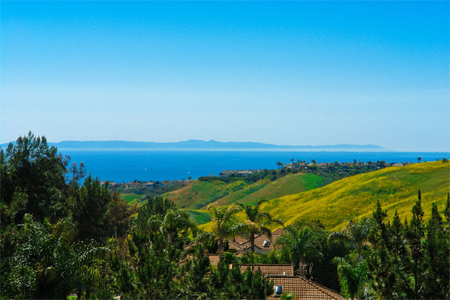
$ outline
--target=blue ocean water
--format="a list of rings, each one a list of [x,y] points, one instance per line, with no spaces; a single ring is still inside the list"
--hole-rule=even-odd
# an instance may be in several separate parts
[[[318,162],[352,162],[356,159],[362,162],[384,160],[388,162],[417,162],[417,157],[422,157],[423,161],[434,161],[445,157],[450,159],[450,153],[438,152],[332,152],[277,151],[191,151],[117,150],[85,150],[59,149],[60,153],[71,157],[71,162],[84,162],[88,172],[102,180],[108,180],[116,182],[128,182],[136,179],[142,181],[155,180],[178,180],[190,177],[194,179],[211,174],[218,175],[222,170],[253,169],[277,169],[276,162],[290,163],[292,159],[298,159],[310,162],[313,158]]]

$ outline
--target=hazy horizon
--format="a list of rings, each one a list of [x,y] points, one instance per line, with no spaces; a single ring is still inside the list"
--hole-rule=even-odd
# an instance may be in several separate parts
[[[31,131],[37,135],[45,135],[50,142],[69,140],[114,140],[160,142],[175,142],[189,139],[264,143],[278,145],[299,145],[372,144],[398,151],[450,151],[450,50],[449,19],[450,5],[448,1],[409,1],[256,2],[139,2],[1,1],[1,37],[0,143],[8,143]]]
[[[244,151],[281,151],[312,152],[316,151],[333,152],[339,151],[352,152],[431,152],[435,152],[450,153],[450,150],[446,149],[432,149],[428,150],[406,149],[392,149],[381,146],[383,145],[367,144],[343,144],[305,145],[285,145],[264,143],[248,141],[242,142],[209,140],[209,141],[193,139],[188,139],[190,140],[171,142],[164,142],[162,143],[150,141],[137,141],[115,140],[83,140],[85,141],[68,140],[58,141],[58,142],[47,140],[48,143],[53,144],[59,144],[69,142],[85,143],[100,142],[100,143],[107,142],[141,143],[171,144],[191,142],[215,142],[227,144],[228,143],[255,144],[260,144],[281,147],[279,148],[229,148],[166,148],[155,148],[155,150],[203,150],[209,150],[214,151],[218,150],[231,151],[235,150]],[[104,150],[152,150],[152,148],[110,148],[112,147],[103,149]],[[57,145],[59,150],[76,149],[91,149],[89,148],[66,148],[60,145]],[[6,143],[0,143],[0,146],[5,146],[14,141],[11,141]],[[92,148],[92,150],[103,150],[100,148]],[[346,147],[338,148],[338,146],[348,146]],[[289,147],[287,148],[280,148],[282,147]]]

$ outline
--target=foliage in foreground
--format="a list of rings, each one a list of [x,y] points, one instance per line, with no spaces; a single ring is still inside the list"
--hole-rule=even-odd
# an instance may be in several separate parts
[[[450,290],[450,196],[448,196],[444,213],[445,221],[439,213],[437,206],[433,204],[430,217],[427,226],[424,221],[424,212],[421,205],[421,195],[419,190],[419,198],[412,210],[413,216],[409,222],[406,218],[402,223],[397,213],[391,222],[385,222],[387,212],[382,210],[380,204],[373,215],[376,222],[376,226],[369,240],[372,245],[371,251],[368,261],[373,279],[373,287],[379,297],[385,299],[448,299]]]

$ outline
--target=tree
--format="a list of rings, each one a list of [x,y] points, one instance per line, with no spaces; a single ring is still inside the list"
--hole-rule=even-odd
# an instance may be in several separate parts
[[[90,174],[85,180],[83,185],[78,189],[73,191],[71,199],[71,207],[72,215],[78,234],[80,240],[85,240],[92,239],[99,241],[104,240],[111,226],[108,221],[108,208],[111,201],[111,196],[108,190],[108,184],[102,186],[97,178],[93,179]]]
[[[240,231],[242,234],[250,239],[251,251],[254,252],[255,242],[255,234],[266,234],[270,239],[272,234],[270,228],[265,226],[276,223],[283,225],[281,221],[272,219],[272,216],[268,212],[264,212],[260,211],[260,207],[262,203],[268,202],[268,200],[260,199],[254,206],[247,204],[237,204],[242,207],[246,215],[248,222],[244,222],[240,229]]]
[[[190,232],[196,231],[196,225],[190,218],[188,214],[184,211],[177,209],[169,209],[163,219],[161,220],[157,218],[150,219],[149,221],[159,223],[160,227],[159,228],[160,231],[167,240],[169,245],[172,245],[179,239],[185,238],[186,239]]]
[[[283,167],[285,165],[281,162],[280,161],[276,162],[276,164],[277,165],[279,169]]]
[[[329,236],[329,240],[336,239],[341,239],[350,244],[357,249],[358,253],[358,261],[361,262],[363,257],[362,258],[362,253],[364,245],[368,238],[371,230],[374,225],[373,219],[367,218],[363,218],[359,220],[355,218],[349,222],[347,226],[340,232],[334,232]]]
[[[280,246],[288,252],[295,269],[298,270],[298,266],[304,266],[307,256],[314,256],[320,253],[320,246],[318,241],[318,237],[316,233],[313,229],[308,226],[304,226],[300,222],[285,228],[284,233],[280,236],[276,242],[276,244]]]
[[[419,164],[422,160],[422,157],[418,157],[418,162]]]
[[[427,227],[423,222],[424,213],[421,206],[421,194],[419,190],[418,200],[412,209],[412,218],[409,223],[406,219],[403,225],[396,212],[392,224],[383,222],[387,214],[381,210],[380,203],[373,217],[377,223],[370,237],[372,248],[368,261],[374,282],[374,288],[380,298],[391,299],[396,298],[419,299],[447,299],[450,291],[450,252],[449,247],[450,241],[449,234],[435,204],[432,209],[432,216]],[[450,206],[449,201],[443,215],[445,215]]]
[[[219,256],[221,261],[223,257],[224,247],[224,241],[233,237],[236,235],[236,230],[241,224],[233,215],[243,209],[239,205],[233,204],[227,207],[217,207],[210,203],[207,207],[211,215],[212,221],[212,231],[218,240]]]
[[[66,167],[70,158],[57,153],[57,148],[53,146],[49,147],[45,137],[37,137],[29,131],[27,136],[19,137],[15,144],[10,143],[5,152],[1,148],[0,155],[0,162],[1,176],[0,181],[2,202],[10,205],[15,193],[19,191],[27,195],[27,203],[23,210],[17,213],[16,218],[16,222],[20,222],[26,213],[31,213],[37,220],[42,221],[47,217],[53,220],[66,216],[67,212],[65,202],[66,198],[65,193],[67,189],[65,178],[67,171]]]
[[[111,195],[111,201],[109,205],[108,212],[108,218],[109,222],[113,225],[115,232],[115,236],[122,237],[126,234],[129,228],[131,223],[132,217],[138,210],[138,205],[130,206],[126,200],[122,198],[118,192],[116,192]]]
[[[100,268],[95,262],[102,258],[107,249],[100,247],[93,243],[76,243],[75,239],[76,233],[73,224],[66,220],[60,220],[55,224],[51,224],[46,220],[42,223],[34,219],[32,215],[26,214],[16,241],[22,245],[16,248],[11,260],[11,267],[2,271],[2,276],[7,284],[2,289],[2,298],[47,299],[65,299],[74,289],[78,282],[85,282],[86,287],[90,289],[95,286],[94,280],[102,277]]]
[[[359,258],[354,255],[350,255],[346,258],[336,257],[334,260],[338,266],[337,270],[338,270],[339,279],[341,286],[341,291],[345,297],[353,300],[358,293],[361,293],[365,283],[367,282],[369,273],[369,269],[366,262],[359,260]]]

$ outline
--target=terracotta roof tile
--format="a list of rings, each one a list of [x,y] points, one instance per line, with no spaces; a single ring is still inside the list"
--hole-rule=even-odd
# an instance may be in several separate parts
[[[334,291],[318,284],[314,282],[303,277],[285,276],[271,276],[266,279],[273,280],[274,286],[283,286],[283,292],[290,292],[294,293],[296,300],[304,299],[313,300],[342,300],[344,299],[341,295]],[[272,300],[279,299],[279,296],[272,295],[267,298]]]
[[[240,266],[241,272],[242,272],[246,271],[248,267],[249,268],[255,272],[259,270],[260,271],[266,276],[293,276],[294,274],[294,268],[292,264],[241,264]]]

